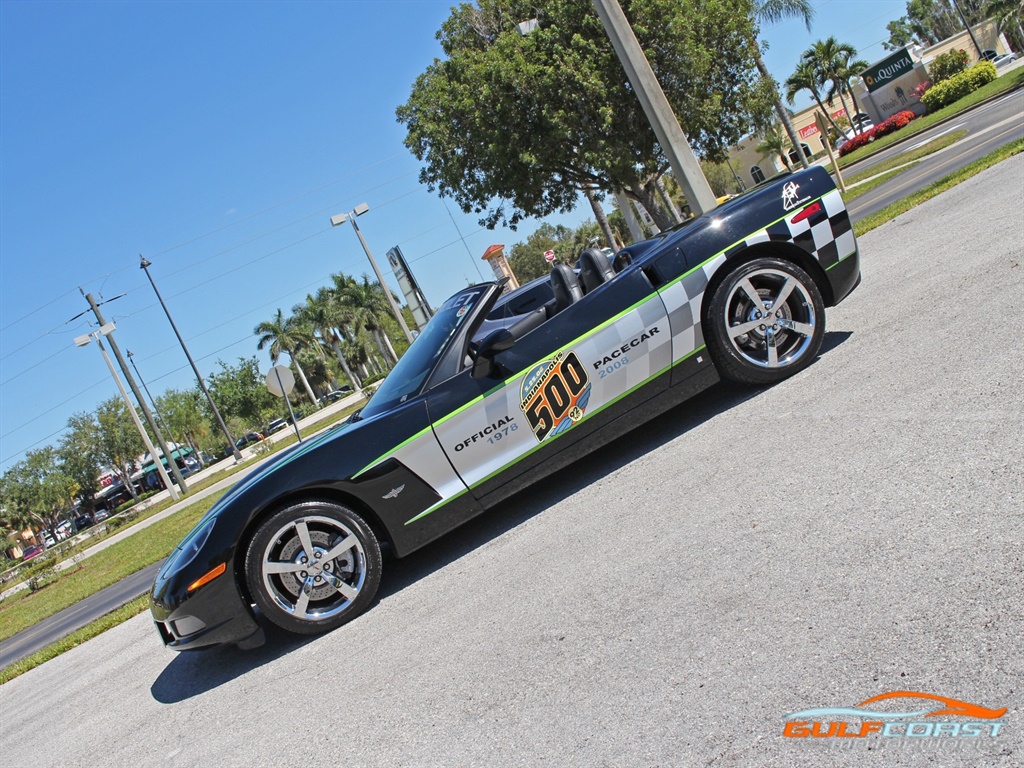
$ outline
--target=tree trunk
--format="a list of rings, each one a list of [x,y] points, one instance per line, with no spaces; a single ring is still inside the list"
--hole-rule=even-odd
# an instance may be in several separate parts
[[[666,230],[675,224],[658,201],[654,185],[649,181],[647,185],[631,187],[628,192],[644,206],[655,223],[661,230]]]
[[[134,485],[131,479],[131,472],[127,471],[122,468],[121,472],[117,473],[122,480],[123,483],[128,490],[133,500],[137,502],[139,498],[139,496],[135,489]]]
[[[382,329],[374,332],[377,339],[377,342],[386,361],[388,357],[383,346],[381,347],[381,338],[383,339],[384,345],[392,360],[397,364],[398,357],[386,332]],[[389,370],[391,366],[387,366],[385,370]]]
[[[661,177],[659,177],[655,183],[657,192],[668,211],[675,220],[676,223],[682,223],[683,217],[669,196]]]
[[[603,208],[594,191],[595,187],[584,187],[583,192],[591,206],[598,224],[604,236],[608,246],[614,251],[617,250],[614,235],[610,227],[607,217],[604,212]]]
[[[847,105],[841,89],[837,89],[840,100],[843,106],[843,109],[847,116],[854,134],[858,134],[861,132],[855,123]]]
[[[761,75],[771,84],[775,109],[797,154],[803,168],[809,167],[806,157],[802,149],[800,140],[794,128],[788,112],[779,95],[777,84],[771,76],[760,52],[756,60],[756,65]]]
[[[812,90],[812,94],[815,100],[825,117],[831,125],[838,135],[842,135],[843,131],[839,127],[822,101],[818,93]]]
[[[301,366],[295,358],[291,358],[293,362],[311,403],[315,407],[319,408],[318,402],[309,384],[305,374]]]
[[[345,358],[340,349],[341,348],[336,338],[331,340],[332,347],[350,383],[356,392],[361,392],[362,388],[360,379],[355,376],[351,370]]]
[[[852,104],[853,102],[854,116],[856,116],[860,111],[859,106],[856,100],[855,94],[853,93],[853,89],[848,86],[847,90],[851,98]],[[851,118],[851,124],[855,121]],[[860,126],[859,120],[857,125]]]

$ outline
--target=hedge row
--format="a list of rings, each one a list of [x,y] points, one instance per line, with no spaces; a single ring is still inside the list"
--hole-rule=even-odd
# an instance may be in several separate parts
[[[928,108],[932,112],[959,100],[997,78],[996,68],[991,62],[983,61],[966,70],[932,86],[921,96],[921,100]]]

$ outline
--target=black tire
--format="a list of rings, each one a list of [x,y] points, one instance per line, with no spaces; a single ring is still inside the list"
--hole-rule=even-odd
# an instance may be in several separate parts
[[[778,382],[800,371],[812,362],[820,351],[825,329],[824,305],[820,291],[811,277],[794,263],[776,257],[764,257],[736,266],[714,290],[704,322],[706,343],[718,370],[723,377],[742,384],[763,385]]]
[[[314,634],[333,630],[368,609],[379,586],[382,562],[378,540],[369,525],[352,510],[329,501],[310,499],[285,508],[271,516],[260,525],[246,552],[245,569],[248,588],[260,610],[274,624],[293,633]]]

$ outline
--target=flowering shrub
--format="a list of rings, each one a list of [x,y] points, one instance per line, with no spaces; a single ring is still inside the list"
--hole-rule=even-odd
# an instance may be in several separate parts
[[[839,156],[841,157],[862,147],[874,140],[875,136],[875,128],[871,128],[859,134],[856,134],[845,143],[842,146],[839,150]]]
[[[878,125],[874,129],[874,137],[878,137],[892,133],[905,127],[916,117],[915,113],[909,110],[903,110],[890,117]]]
[[[932,78],[932,82],[936,84],[945,81],[967,69],[969,62],[969,57],[964,49],[949,51],[936,57],[929,68],[929,73]]]
[[[991,62],[983,61],[943,82],[935,84],[921,97],[921,101],[927,106],[929,111],[934,111],[955,102],[995,79],[997,75],[996,68]]]
[[[909,110],[902,110],[876,126],[848,140],[839,150],[839,156],[842,157],[879,138],[904,128],[916,117],[915,113]]]
[[[925,92],[929,89],[931,85],[931,81],[925,81],[912,88],[910,92],[913,97],[919,100],[921,99]]]

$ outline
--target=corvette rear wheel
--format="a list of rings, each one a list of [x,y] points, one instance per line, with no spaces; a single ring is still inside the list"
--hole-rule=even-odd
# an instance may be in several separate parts
[[[819,353],[824,334],[825,321],[823,301],[818,287],[805,271],[791,262],[773,256],[750,261],[735,268],[714,290],[707,319],[706,341],[720,373],[726,378],[745,384],[768,384],[783,380],[808,366]]]
[[[377,538],[363,519],[346,507],[327,501],[305,501],[283,509],[266,520],[258,529],[247,550],[245,566],[249,590],[263,614],[273,623],[293,633],[312,634],[333,630],[363,612],[372,601],[379,585],[381,570],[381,555]]]

